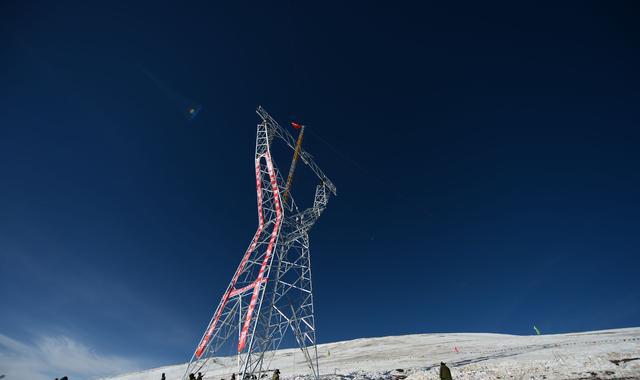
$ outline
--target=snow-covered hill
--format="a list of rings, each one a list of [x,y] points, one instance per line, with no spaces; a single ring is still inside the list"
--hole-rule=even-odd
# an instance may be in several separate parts
[[[469,333],[412,335],[362,339],[319,345],[320,371],[324,380],[332,380],[433,380],[438,379],[439,362],[444,361],[449,365],[454,379],[528,379],[550,380],[555,379],[640,379],[640,328],[621,329],[568,334],[529,336]],[[280,368],[283,380],[307,375],[301,352],[295,349],[287,349],[278,352],[270,368]],[[185,369],[185,365],[175,365],[113,377],[112,380],[159,380],[164,371],[168,380],[179,380]],[[229,379],[234,367],[235,357],[217,359],[204,373],[204,379]]]

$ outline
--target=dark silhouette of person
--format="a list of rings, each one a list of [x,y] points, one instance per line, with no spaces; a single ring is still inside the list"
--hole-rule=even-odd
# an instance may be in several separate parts
[[[198,372],[197,380],[203,380],[203,377],[201,373],[202,372]]]
[[[61,380],[68,380],[68,378],[69,377],[65,376],[60,379]]]
[[[440,364],[440,379],[443,380],[452,380],[452,377],[450,369],[446,366],[446,363],[442,362]]]
[[[196,378],[194,374],[192,373],[190,373],[189,378],[189,380],[196,380]]]
[[[165,373],[162,373],[161,378],[161,380],[166,380],[166,378]]]
[[[236,376],[234,372],[231,376],[231,380],[236,380]]]
[[[275,369],[273,374],[272,376],[272,380],[280,380],[280,373],[279,369]]]

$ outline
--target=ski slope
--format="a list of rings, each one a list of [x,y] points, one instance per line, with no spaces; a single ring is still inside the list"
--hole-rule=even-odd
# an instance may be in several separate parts
[[[328,380],[439,380],[439,363],[444,360],[450,368],[454,379],[538,379],[542,380],[563,379],[640,379],[640,327],[579,333],[533,336],[519,336],[499,334],[468,333],[411,335],[361,339],[318,345],[321,378]],[[278,351],[270,367],[281,369],[281,380],[307,376],[307,372],[300,349],[288,349]],[[164,371],[168,380],[179,380],[187,366],[183,363],[109,378],[115,380],[159,380]],[[203,373],[205,379],[228,380],[236,362],[235,357],[216,358]]]

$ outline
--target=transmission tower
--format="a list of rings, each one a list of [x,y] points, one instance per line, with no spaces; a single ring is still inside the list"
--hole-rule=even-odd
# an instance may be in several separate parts
[[[219,303],[186,369],[183,379],[187,378],[190,373],[205,372],[217,357],[228,356],[230,348],[237,357],[237,368],[232,372],[238,375],[238,380],[254,377],[258,379],[269,370],[270,364],[286,333],[290,331],[301,350],[315,380],[319,377],[309,243],[309,231],[326,207],[331,194],[336,195],[336,188],[315,163],[311,155],[301,148],[304,126],[294,125],[301,128],[297,140],[274,120],[261,106],[256,111],[261,120],[257,127],[255,161],[258,219],[258,227],[252,240]],[[312,170],[320,181],[315,190],[313,206],[307,209],[300,209],[291,193],[292,178],[298,158]],[[272,158],[270,148],[273,140],[279,140],[294,151],[288,178],[284,181]]]

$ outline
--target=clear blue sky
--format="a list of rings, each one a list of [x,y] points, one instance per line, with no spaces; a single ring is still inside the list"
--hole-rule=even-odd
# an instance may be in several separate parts
[[[106,356],[134,358],[148,366],[188,360],[256,227],[253,155],[257,103],[284,123],[294,118],[308,124],[329,146],[310,134],[305,143],[338,187],[339,196],[333,199],[311,235],[319,342],[395,334],[468,331],[531,334],[535,323],[545,334],[640,325],[639,249],[640,245],[640,28],[637,2],[577,2],[558,5],[458,3],[449,8],[435,5],[318,3],[314,5],[248,3],[222,8],[208,2],[163,4],[156,2],[4,2],[0,6],[0,335],[28,345],[63,337]],[[204,107],[195,120],[187,121],[171,98],[145,72],[184,98],[194,99]],[[288,168],[289,156],[277,161],[282,171]]]

